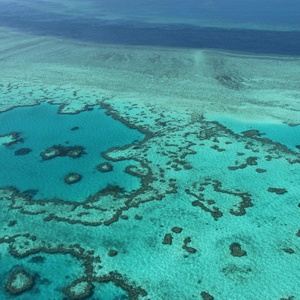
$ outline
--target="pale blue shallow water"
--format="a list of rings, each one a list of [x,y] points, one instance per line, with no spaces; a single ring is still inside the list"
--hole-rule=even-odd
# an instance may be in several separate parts
[[[26,268],[30,273],[36,276],[36,286],[27,294],[13,296],[8,293],[2,295],[3,299],[17,299],[24,300],[32,298],[33,299],[51,299],[58,299],[62,295],[57,291],[63,288],[78,277],[83,275],[80,266],[80,262],[75,260],[69,255],[56,254],[56,255],[38,254],[21,261],[21,260],[9,256],[3,257],[4,263],[1,265],[0,278],[1,285],[4,286],[10,272],[17,270]]]
[[[261,138],[268,138],[275,142],[281,143],[289,148],[294,151],[299,151],[299,148],[295,147],[300,145],[300,125],[294,126],[290,126],[286,124],[282,123],[269,123],[249,122],[235,119],[223,116],[221,116],[216,119],[213,119],[223,125],[237,134],[242,134],[243,131],[254,130],[258,130]]]
[[[99,283],[95,285],[95,290],[92,297],[89,299],[94,300],[102,299],[111,300],[125,300],[129,299],[127,293],[119,287],[116,286],[112,283]]]
[[[29,273],[35,277],[35,285],[29,292],[14,296],[7,293],[0,293],[2,299],[10,300],[11,299],[26,300],[31,299],[61,299],[62,295],[61,290],[66,286],[70,284],[77,279],[84,275],[81,266],[81,262],[70,255],[38,253],[23,260],[17,259],[8,255],[2,258],[0,273],[0,285],[4,286],[11,272],[22,269],[26,269]],[[126,292],[112,283],[96,283],[92,297],[89,297],[90,300],[98,300],[102,299],[109,300],[127,300],[128,296]]]
[[[102,173],[97,170],[96,166],[101,163],[106,162],[101,153],[113,147],[119,147],[142,140],[144,135],[134,129],[130,129],[123,124],[106,115],[103,109],[95,108],[91,111],[87,111],[73,115],[57,113],[58,106],[47,104],[37,106],[17,108],[0,114],[0,121],[1,125],[0,134],[5,134],[13,131],[20,132],[20,136],[24,141],[8,146],[0,146],[0,159],[1,169],[5,171],[5,176],[0,176],[0,186],[14,186],[22,192],[29,190],[39,191],[34,195],[35,199],[48,199],[55,198],[73,201],[83,201],[90,195],[95,193],[109,185],[117,185],[129,191],[139,188],[139,179],[124,172],[128,162],[111,162],[114,168],[112,172]],[[43,161],[40,153],[53,145],[72,146],[80,145],[85,147],[85,154],[78,158],[64,157],[58,157]],[[64,182],[64,177],[73,171],[82,175],[81,182],[69,185]],[[22,148],[29,148],[33,150],[27,155],[15,155],[14,152]],[[70,130],[76,126],[80,128],[76,130]]]

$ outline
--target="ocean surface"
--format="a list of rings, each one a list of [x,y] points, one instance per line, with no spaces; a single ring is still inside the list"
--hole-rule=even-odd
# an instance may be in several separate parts
[[[300,222],[300,2],[295,0],[236,1],[206,0],[171,1],[105,0],[0,0],[0,299],[26,299],[155,300],[193,299],[214,300],[300,300]]]
[[[157,2],[145,4],[151,9],[144,8],[152,22],[145,22],[139,15],[139,8],[144,5],[139,2],[132,4],[132,12],[127,6],[119,8],[120,1],[114,1],[104,4],[100,1],[91,1],[91,5],[97,6],[92,11],[92,15],[88,14],[73,15],[59,13],[59,8],[53,11],[45,9],[41,11],[35,7],[31,7],[21,2],[5,2],[0,4],[1,14],[0,25],[33,33],[37,35],[46,35],[105,44],[112,44],[196,48],[208,48],[240,52],[266,54],[289,55],[295,55],[299,54],[300,40],[299,28],[293,28],[299,25],[298,21],[300,5],[294,1],[288,6],[282,3],[277,4],[275,16],[268,12],[273,4],[265,0],[263,5],[259,2],[255,3],[248,1],[243,6],[242,10],[238,9],[239,4],[234,1],[225,4],[220,1],[205,6],[197,1],[189,1],[185,3],[177,1],[174,8],[167,9],[167,5]],[[215,14],[216,20],[225,22],[222,28],[217,22],[208,26],[197,26],[196,20],[204,19],[210,14]],[[257,28],[238,26],[236,24],[247,24],[254,24],[258,22],[269,27]],[[285,31],[271,30],[271,25],[281,25]],[[110,12],[114,12],[120,16],[113,20],[107,19]],[[168,24],[167,20],[171,17],[178,18],[177,23]],[[190,24],[180,19],[181,15],[191,18]],[[160,5],[166,8],[165,16],[160,9]],[[102,6],[106,7],[107,14],[102,13]],[[285,15],[278,17],[279,12],[285,12]],[[221,11],[225,11],[223,19]],[[101,2],[98,7],[96,2]],[[166,22],[160,23],[165,18]]]

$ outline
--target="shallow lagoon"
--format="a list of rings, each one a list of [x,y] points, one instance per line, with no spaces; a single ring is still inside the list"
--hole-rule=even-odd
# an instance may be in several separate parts
[[[272,123],[264,122],[259,123],[255,121],[236,119],[234,117],[218,116],[214,116],[216,117],[207,119],[217,121],[221,124],[225,126],[237,134],[241,134],[246,131],[253,130],[258,130],[257,136],[261,138],[268,138],[275,142],[281,143],[294,151],[298,151],[300,143],[300,125],[298,124],[290,125],[282,123],[276,122]]]
[[[96,108],[76,114],[58,114],[58,105],[41,104],[43,105],[14,109],[0,114],[1,130],[0,136],[12,132],[18,132],[21,141],[9,146],[1,146],[1,164],[6,175],[0,177],[0,187],[12,186],[23,192],[27,192],[36,199],[58,199],[74,201],[82,201],[92,194],[94,194],[108,185],[118,186],[128,192],[139,188],[139,179],[124,172],[128,163],[117,162],[113,163],[113,170],[109,173],[97,171],[97,165],[106,161],[101,153],[114,147],[120,147],[140,141],[145,137],[139,132],[106,115],[103,109]],[[69,156],[57,157],[43,161],[41,153],[54,145],[60,145],[64,147],[80,146],[84,147],[84,153],[78,158]],[[79,182],[69,185],[64,182],[64,177],[72,172],[80,174],[82,178]],[[29,153],[17,155],[18,149],[31,149]]]

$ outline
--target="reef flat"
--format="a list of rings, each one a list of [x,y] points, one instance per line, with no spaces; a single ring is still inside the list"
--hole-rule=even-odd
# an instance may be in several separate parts
[[[185,49],[150,47],[134,47],[96,44],[25,34],[2,27],[0,31],[1,40],[6,41],[0,45],[1,57],[0,63],[2,76],[0,106],[2,111],[14,106],[35,104],[45,100],[58,104],[63,103],[62,113],[80,110],[86,105],[92,105],[103,98],[131,99],[139,102],[156,104],[163,107],[180,109],[185,108],[205,114],[216,112],[226,116],[237,116],[243,119],[271,122],[299,123],[299,100],[298,75],[300,71],[300,59],[292,56],[285,57],[245,55],[205,49]],[[68,104],[72,101],[72,107]]]
[[[97,291],[101,282],[111,282],[126,292],[129,299],[175,299],[178,294],[187,299],[199,298],[200,293],[208,293],[214,297],[254,298],[259,287],[268,285],[268,291],[260,290],[260,296],[267,299],[298,295],[296,289],[299,266],[298,260],[299,244],[298,211],[299,153],[281,144],[260,137],[237,134],[216,122],[207,120],[199,114],[191,114],[188,110],[174,111],[164,110],[154,105],[138,103],[127,100],[99,100],[100,106],[116,119],[143,132],[147,137],[143,141],[123,147],[112,148],[102,155],[110,162],[133,160],[138,164],[129,168],[125,171],[141,179],[141,189],[125,194],[118,190],[108,189],[76,204],[68,201],[35,200],[13,188],[1,188],[1,210],[2,226],[1,248],[3,254],[19,259],[18,268],[36,278],[32,287],[23,294],[29,293],[42,284],[38,270],[27,261],[39,255],[46,258],[59,255],[67,255],[80,262],[82,271],[72,275],[61,289],[70,298],[87,297]],[[6,279],[13,265],[7,265],[1,278]]]

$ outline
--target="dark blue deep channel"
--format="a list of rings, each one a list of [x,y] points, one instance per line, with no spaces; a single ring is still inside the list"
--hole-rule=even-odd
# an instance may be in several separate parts
[[[144,46],[178,47],[187,48],[207,48],[248,53],[297,56],[300,52],[300,31],[281,31],[231,28],[213,27],[202,27],[179,24],[151,24],[134,21],[130,21],[121,19],[108,22],[100,18],[68,15],[44,12],[39,10],[31,9],[16,3],[0,3],[0,26],[5,26],[26,32],[44,36],[47,35],[105,44],[139,45]]]

